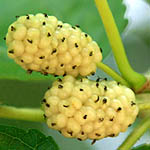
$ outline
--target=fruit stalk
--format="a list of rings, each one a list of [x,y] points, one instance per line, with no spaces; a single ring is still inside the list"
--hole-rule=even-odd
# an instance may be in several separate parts
[[[101,63],[103,62],[98,62],[100,63],[97,63],[97,67],[99,68],[109,75],[116,81],[121,83],[122,84],[128,86],[126,87],[130,87],[130,86],[127,81],[123,79],[120,75],[111,68],[105,64]]]
[[[22,120],[31,121],[40,122],[44,122],[43,111],[41,109],[29,108],[17,108],[12,106],[0,105],[0,118],[6,118],[13,119]]]
[[[131,148],[142,135],[146,132],[150,125],[150,121],[149,116],[147,117],[139,124],[138,125],[128,136],[127,138],[118,149],[119,150],[127,150],[131,149]]]
[[[119,69],[123,77],[132,87],[135,91],[137,91],[145,84],[146,80],[146,78],[142,75],[134,71],[130,65],[127,58],[123,44],[118,30],[112,14],[108,4],[107,0],[95,0],[96,5],[103,22],[110,44],[111,45],[114,56]]]

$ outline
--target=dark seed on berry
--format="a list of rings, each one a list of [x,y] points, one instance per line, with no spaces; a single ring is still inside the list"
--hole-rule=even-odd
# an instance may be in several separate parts
[[[48,17],[48,16],[45,12],[44,15],[47,19]]]
[[[99,87],[99,83],[96,83],[96,87],[98,88]]]
[[[99,97],[98,95],[97,100],[95,100],[95,104],[96,103],[99,101]]]
[[[80,90],[80,91],[84,91],[81,87]]]
[[[131,102],[131,106],[137,105],[136,104],[136,103],[132,101]]]
[[[123,109],[120,107],[118,107],[117,112],[121,111]]]
[[[30,19],[29,15],[25,15],[28,17],[25,18],[29,20]]]
[[[46,22],[41,23],[44,25],[46,25]]]
[[[44,59],[46,57],[44,56],[40,56],[39,59]]]
[[[114,119],[115,118],[110,118],[110,121],[113,121]]]
[[[57,49],[53,49],[53,51],[51,52],[51,56],[52,55],[57,52]]]
[[[87,35],[89,34],[85,34],[85,37],[89,36]]]
[[[100,48],[100,51],[103,52],[102,48]]]
[[[11,31],[15,31],[16,30],[15,27],[11,26]]]
[[[65,65],[63,64],[59,65],[62,67]]]
[[[61,134],[62,132],[59,130],[58,132]]]
[[[117,85],[120,85],[120,82],[117,82]]]
[[[43,114],[45,120],[47,118],[45,114]]]
[[[55,123],[51,123],[52,126],[55,126],[57,124]]]
[[[48,65],[45,69],[47,69],[45,70],[49,69],[49,67]]]
[[[111,134],[108,136],[113,137],[115,136],[115,134]]]
[[[96,133],[95,135],[97,136],[101,136],[101,134]]]
[[[81,27],[78,25],[74,25],[79,28]]]
[[[52,35],[48,32],[47,36],[50,37]]]
[[[57,27],[62,28],[62,25],[58,25]]]
[[[67,75],[66,72],[63,74],[63,78],[64,77]]]
[[[75,42],[75,47],[78,48],[78,44],[76,43]]]
[[[84,132],[82,130],[81,135],[84,135]]]
[[[68,105],[64,105],[62,106],[68,108],[70,106]]]
[[[61,41],[64,42],[65,41],[65,37],[63,37]]]
[[[34,70],[28,69],[27,72],[29,74],[31,74],[33,71]]]
[[[91,144],[91,145],[95,144],[96,140],[97,139],[94,139]]]
[[[9,53],[14,54],[14,50],[9,50]]]
[[[103,100],[103,104],[106,104],[107,103],[107,99],[105,97]]]
[[[46,72],[42,73],[46,76],[48,76],[48,72]]]
[[[62,79],[58,78],[58,81],[61,82],[62,82]]]
[[[58,85],[58,88],[61,89],[64,87],[62,85]]]
[[[43,98],[42,103],[46,103],[46,99],[44,99]]]
[[[99,118],[99,122],[100,122],[104,121],[104,118]]]
[[[70,132],[68,131],[66,132],[72,136],[73,134],[73,132],[71,130]]]
[[[82,141],[82,139],[78,138],[77,139],[77,140]]]
[[[50,106],[47,102],[46,105],[47,107],[51,107]]]
[[[91,76],[92,74],[94,77],[95,73],[96,72],[91,72]]]
[[[104,78],[105,81],[107,81],[107,78]]]
[[[129,124],[128,127],[129,127],[133,124]]]
[[[92,50],[89,54],[89,56],[92,56],[93,55],[93,51]]]
[[[84,114],[83,119],[87,119],[87,115],[85,115]]]
[[[101,79],[99,76],[96,80],[96,82],[99,82]]]
[[[28,39],[27,40],[31,45],[33,42],[33,41]]]
[[[71,67],[73,68],[71,69],[74,69],[78,66],[75,65]]]
[[[4,40],[6,40],[6,37],[4,37]]]
[[[104,90],[107,91],[107,86],[104,86]]]

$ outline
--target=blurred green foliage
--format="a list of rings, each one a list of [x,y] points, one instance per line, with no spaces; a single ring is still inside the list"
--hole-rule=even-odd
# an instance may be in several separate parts
[[[150,0],[146,0],[146,2],[150,3]]]
[[[133,150],[150,150],[150,145],[148,144],[144,144],[139,146],[138,146],[132,149]]]

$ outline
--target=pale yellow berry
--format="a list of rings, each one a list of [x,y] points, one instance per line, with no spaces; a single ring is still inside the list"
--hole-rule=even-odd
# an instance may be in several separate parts
[[[84,76],[90,75],[96,71],[96,64],[102,60],[102,55],[98,46],[92,39],[91,37],[80,30],[79,27],[73,27],[70,25],[57,20],[57,18],[53,16],[49,16],[46,14],[39,13],[35,15],[30,14],[25,16],[19,17],[14,23],[9,26],[7,35],[6,36],[6,43],[8,46],[8,56],[14,59],[18,59],[15,61],[25,69],[29,70],[41,72],[43,74],[48,75],[46,74],[62,75],[67,74],[76,77],[79,75]],[[17,48],[13,50],[10,46],[16,40],[21,42],[24,48],[22,49],[19,43],[15,43],[14,47]],[[25,57],[25,61],[22,61],[22,57]],[[20,60],[23,63],[19,63]],[[29,59],[29,55],[31,56]],[[32,62],[31,58],[32,56]]]
[[[53,83],[52,88],[47,91],[44,98],[43,102],[45,115],[47,122],[48,126],[53,129],[60,131],[65,137],[76,138],[81,141],[82,140],[91,139],[95,141],[107,137],[113,137],[117,136],[121,132],[126,131],[128,127],[134,122],[138,113],[138,108],[135,102],[132,91],[128,87],[125,91],[125,86],[119,85],[114,81],[101,81],[99,78],[96,82],[86,79],[87,78],[82,78],[78,80],[73,77],[69,75],[64,77],[63,79],[58,79]],[[130,100],[128,95],[126,94],[130,93]]]

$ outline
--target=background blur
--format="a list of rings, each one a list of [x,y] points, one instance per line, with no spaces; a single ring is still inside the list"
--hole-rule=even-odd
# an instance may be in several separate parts
[[[99,45],[103,48],[104,53],[104,57],[103,62],[111,66],[114,70],[118,71],[108,42],[102,25],[101,20],[94,4],[91,0],[63,0],[65,1],[58,0],[52,1],[54,0],[19,0],[21,1],[13,0],[0,0],[0,100],[1,102],[20,107],[39,107],[39,104],[48,86],[51,84],[53,77],[44,77],[36,73],[30,76],[26,74],[24,70],[23,70],[11,60],[7,56],[5,43],[3,39],[7,31],[8,26],[15,20],[15,16],[20,15],[24,15],[30,13],[46,12],[50,15],[54,15],[64,22],[67,22],[73,25],[78,24],[81,26],[81,29],[91,35],[93,39],[97,41]],[[126,27],[127,21],[122,18],[124,15],[125,7],[121,5],[122,0],[108,0],[110,4],[122,37],[126,50],[129,59],[131,64],[135,70],[142,73],[148,70],[150,63],[150,5],[149,0],[146,1],[142,0],[124,0],[124,2],[127,6],[125,16],[128,20],[128,24]],[[81,142],[74,139],[69,139],[65,138],[61,135],[55,131],[48,129],[46,125],[41,123],[32,123],[23,121],[19,121],[0,119],[0,124],[5,124],[14,125],[18,127],[25,128],[36,128],[40,130],[47,135],[52,135],[52,136],[60,147],[60,150],[77,150],[75,149],[84,150],[114,150],[118,147],[128,134],[132,128],[131,126],[127,133],[121,133],[117,138],[108,138],[98,141],[92,146],[90,145],[91,141],[87,141]],[[136,145],[144,142],[150,143],[149,133],[146,133],[138,142]],[[99,70],[96,72],[101,76],[107,76],[106,74]]]

